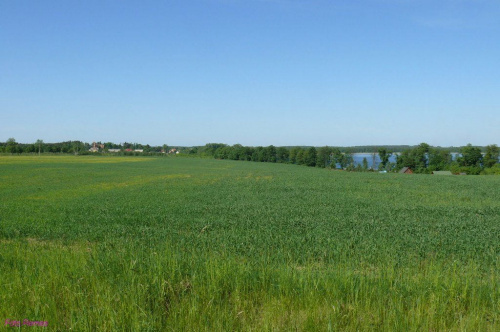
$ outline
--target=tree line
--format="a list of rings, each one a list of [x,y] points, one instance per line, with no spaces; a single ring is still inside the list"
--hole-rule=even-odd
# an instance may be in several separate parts
[[[463,173],[472,175],[483,174],[500,174],[499,156],[500,150],[496,144],[489,145],[484,148],[484,155],[481,148],[469,144],[459,149],[459,152],[454,159],[449,150],[437,149],[425,143],[422,143],[413,148],[404,150],[397,156],[396,169],[404,167],[410,167],[415,173],[428,173],[445,170],[450,171],[455,174]]]
[[[396,172],[405,167],[411,168],[413,172],[426,174],[436,171],[448,170],[455,174],[500,174],[499,154],[500,150],[498,146],[494,144],[483,147],[468,145],[458,148],[453,148],[458,154],[453,155],[450,148],[434,147],[424,142],[414,147],[401,145],[374,147],[363,146],[351,148],[347,147],[276,147],[272,145],[265,147],[261,146],[253,147],[236,144],[231,146],[223,143],[209,143],[204,146],[192,147],[175,147],[175,150],[181,152],[181,157],[186,155],[222,159],[260,162],[283,163],[325,168],[340,169],[351,171],[379,171]],[[158,146],[153,146],[126,142],[119,144],[108,142],[91,144],[79,141],[69,141],[57,143],[45,143],[42,139],[30,144],[18,143],[14,138],[10,138],[5,142],[0,142],[0,153],[20,154],[24,153],[35,154],[47,153],[84,154],[106,153],[113,149],[116,153],[124,155],[165,155],[174,148],[165,144]],[[361,151],[371,153],[371,165],[365,157],[360,164],[354,162],[353,154]],[[92,146],[100,147],[96,153],[89,150]],[[391,157],[397,161],[391,163]]]
[[[89,150],[95,145],[98,148],[96,152],[102,153],[106,153],[112,150],[119,150],[119,154],[130,155],[137,154],[135,150],[142,150],[142,153],[153,154],[167,153],[172,148],[165,144],[158,146],[151,146],[147,144],[133,143],[126,142],[119,144],[108,142],[98,142],[90,143],[79,141],[69,141],[54,143],[47,143],[42,140],[38,140],[33,143],[18,143],[14,138],[10,138],[5,142],[0,142],[0,153],[21,154],[61,153],[66,154],[86,155],[96,153]]]
[[[405,148],[400,152],[395,153],[386,146],[380,147],[374,151],[372,146],[372,167],[370,167],[366,156],[361,163],[354,163],[353,149],[326,146],[322,147],[276,147],[272,145],[265,147],[260,146],[256,147],[243,146],[239,144],[231,146],[220,143],[209,143],[203,147],[190,149],[190,153],[194,153],[204,156],[211,156],[217,159],[223,159],[262,162],[297,164],[312,167],[339,169],[350,171],[377,171],[396,172],[405,167],[411,168],[414,173],[429,174],[435,171],[450,171],[455,174],[463,173],[472,175],[483,174],[500,174],[500,166],[499,162],[500,148],[495,144],[484,147],[484,154],[482,148],[470,145],[459,148],[455,158],[450,150],[439,147],[433,147],[426,143],[422,143],[417,146]],[[389,162],[394,155],[396,162]],[[378,166],[373,165],[378,162]]]

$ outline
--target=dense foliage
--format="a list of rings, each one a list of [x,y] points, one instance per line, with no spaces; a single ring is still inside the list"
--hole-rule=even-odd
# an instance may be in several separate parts
[[[490,145],[485,148],[486,153],[483,157],[481,149],[470,144],[460,149],[455,161],[450,151],[437,147],[432,147],[424,142],[415,147],[405,149],[401,152],[396,154],[385,147],[378,148],[377,152],[381,161],[377,170],[396,171],[408,166],[416,173],[431,173],[435,171],[449,170],[456,174],[462,173],[469,174],[494,174],[494,168],[499,162],[499,148],[495,145]],[[208,144],[205,148],[198,149],[197,153],[212,156],[217,159],[242,160],[246,161],[288,163],[316,167],[322,167],[339,168],[351,171],[370,171],[366,160],[359,164],[354,163],[352,150],[326,146],[317,149],[313,147],[306,148],[300,147],[287,148],[270,146],[266,147],[248,147],[237,144],[232,146],[221,144]],[[396,163],[389,162],[390,157],[394,154],[396,155]]]
[[[121,155],[134,155],[134,151],[140,150],[141,153],[152,154],[156,154],[168,152],[169,148],[166,144],[159,146],[153,146],[136,143],[131,143],[125,142],[120,144],[116,144],[111,142],[93,142],[93,144],[77,141],[70,141],[55,143],[47,143],[42,140],[38,140],[34,143],[24,144],[26,143],[18,143],[14,138],[10,138],[6,142],[0,143],[0,153],[23,154],[48,153],[52,153],[84,155],[93,154],[90,150],[94,144],[99,147],[97,152],[106,153],[111,149],[119,150]]]
[[[404,167],[409,167],[417,173],[429,173],[436,171],[448,170],[456,174],[462,173],[467,174],[474,175],[482,173],[485,174],[491,174],[493,171],[489,170],[499,163],[499,148],[495,145],[489,145],[485,147],[486,152],[483,157],[481,148],[475,147],[470,144],[461,148],[457,157],[454,161],[450,151],[435,148],[423,143],[415,148],[405,150],[397,156],[397,169]]]

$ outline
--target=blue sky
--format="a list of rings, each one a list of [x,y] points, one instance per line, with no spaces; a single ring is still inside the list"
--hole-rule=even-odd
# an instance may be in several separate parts
[[[44,1],[2,0],[0,4],[0,142],[13,137],[19,142],[79,140],[88,141],[136,142],[154,145],[203,145],[209,142],[251,145],[333,145],[337,146],[428,143],[432,145],[499,144],[500,112],[500,2],[495,0],[374,0],[356,1],[290,0],[78,1],[74,0]]]

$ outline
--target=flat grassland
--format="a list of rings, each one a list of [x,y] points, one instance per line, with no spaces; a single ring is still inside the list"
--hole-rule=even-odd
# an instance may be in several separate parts
[[[292,165],[182,158],[98,157],[86,156],[1,156],[0,164],[0,326],[6,320],[48,321],[48,330],[104,331],[223,330],[340,330],[387,331],[500,330],[500,176],[439,176],[341,172]]]

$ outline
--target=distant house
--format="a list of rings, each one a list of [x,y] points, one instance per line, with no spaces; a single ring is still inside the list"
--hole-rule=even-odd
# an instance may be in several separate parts
[[[116,153],[122,151],[119,149],[108,149],[108,152]]]
[[[135,149],[134,152],[138,152],[142,153],[143,151],[143,149]]]
[[[92,147],[88,150],[91,152],[99,152],[100,149],[104,149],[104,145],[102,144],[98,144],[95,142],[93,142]]]
[[[433,171],[432,174],[435,175],[453,175],[451,171]]]
[[[411,168],[407,167],[403,167],[399,172],[401,174],[413,174],[413,170],[412,172]]]

